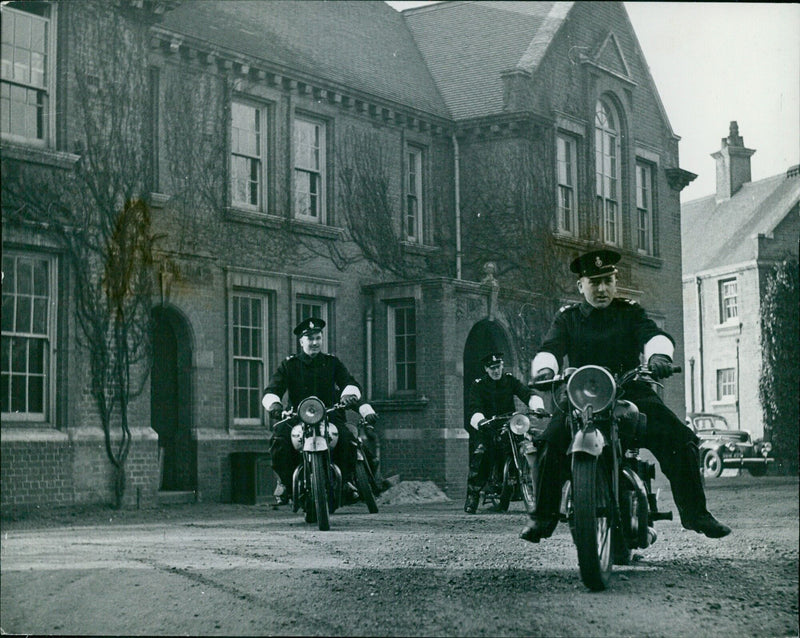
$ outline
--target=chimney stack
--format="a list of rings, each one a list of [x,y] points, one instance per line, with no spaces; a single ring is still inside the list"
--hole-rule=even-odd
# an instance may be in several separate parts
[[[716,201],[722,201],[730,198],[739,190],[744,183],[751,181],[751,171],[750,158],[755,151],[744,147],[743,138],[739,135],[738,124],[733,120],[730,124],[728,137],[721,140],[721,149],[711,155],[716,161]]]

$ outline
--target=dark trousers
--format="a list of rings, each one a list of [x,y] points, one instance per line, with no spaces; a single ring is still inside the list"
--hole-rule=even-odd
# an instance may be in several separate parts
[[[661,400],[649,387],[641,387],[626,393],[625,398],[635,403],[641,412],[647,416],[647,431],[640,445],[650,450],[658,461],[661,470],[670,482],[673,497],[682,522],[691,521],[707,511],[698,457],[697,437]],[[562,485],[569,473],[569,458],[565,455],[571,441],[571,433],[566,425],[564,413],[556,413],[540,438],[537,486],[537,505],[534,517],[548,518],[558,514]]]
[[[291,431],[293,426],[285,423],[277,426],[273,434],[271,445],[272,465],[284,486],[291,492],[292,488],[292,476],[295,469],[302,461],[302,452],[294,449],[291,440]],[[338,442],[331,455],[333,461],[341,470],[344,482],[350,480],[354,471],[356,456],[352,433],[346,425],[336,423],[339,434]]]
[[[479,431],[469,428],[469,469],[467,481],[467,494],[477,494],[487,483],[498,451],[495,446],[494,437],[491,432]]]

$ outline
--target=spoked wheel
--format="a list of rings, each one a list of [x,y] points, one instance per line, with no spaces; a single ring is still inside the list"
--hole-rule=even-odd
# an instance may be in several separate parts
[[[504,465],[503,472],[503,479],[500,492],[498,506],[498,510],[504,512],[508,511],[511,499],[515,488],[514,477],[514,470],[511,459],[507,459]]]
[[[574,515],[574,539],[576,544],[581,577],[585,585],[591,590],[598,591],[604,590],[608,585],[612,567],[612,516],[611,493],[604,461],[588,454],[576,453],[572,465],[572,492]]]
[[[365,466],[365,461],[357,461],[355,469],[356,486],[361,497],[366,504],[369,512],[374,514],[378,512],[378,508],[373,491],[372,491],[367,468]]]
[[[536,467],[529,464],[528,459],[526,455],[520,454],[520,463],[519,476],[522,494],[527,513],[531,513],[535,511],[536,497],[536,479],[535,475]]]
[[[324,456],[320,453],[311,453],[311,492],[313,500],[313,508],[309,505],[306,511],[307,517],[310,510],[316,511],[315,512],[319,530],[326,531],[330,529],[328,508],[327,477],[327,468],[325,467]]]

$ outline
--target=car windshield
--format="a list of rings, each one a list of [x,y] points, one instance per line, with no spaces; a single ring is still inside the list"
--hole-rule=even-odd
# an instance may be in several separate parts
[[[696,430],[708,430],[712,429],[721,430],[725,430],[730,429],[724,418],[714,415],[703,415],[694,417],[693,422]]]

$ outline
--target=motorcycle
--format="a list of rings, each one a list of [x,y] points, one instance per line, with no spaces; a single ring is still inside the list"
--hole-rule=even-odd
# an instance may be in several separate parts
[[[355,484],[359,497],[367,506],[369,513],[378,513],[378,507],[376,501],[376,496],[381,491],[376,481],[374,468],[372,464],[372,457],[367,448],[365,430],[368,426],[367,421],[361,418],[354,433],[353,442],[356,452],[355,475]]]
[[[292,506],[295,513],[302,508],[307,523],[317,523],[320,531],[330,530],[329,514],[334,512],[342,504],[342,474],[337,465],[332,461],[331,452],[338,442],[338,427],[328,421],[327,415],[346,406],[340,402],[327,410],[322,401],[316,397],[308,397],[299,403],[298,408],[276,424],[296,422],[291,431],[291,441],[295,449],[302,452],[302,462],[295,468],[292,479]]]
[[[493,440],[494,454],[489,475],[488,487],[483,492],[482,503],[489,501],[500,511],[507,511],[512,500],[523,500],[527,511],[532,512],[535,507],[535,486],[536,452],[535,437],[542,430],[533,426],[530,416],[539,416],[539,413],[518,412],[494,416],[478,425],[481,430],[489,433]]]
[[[571,458],[571,472],[562,489],[560,520],[568,523],[577,551],[581,579],[590,590],[600,591],[608,587],[613,565],[629,565],[631,560],[632,549],[649,547],[658,538],[652,523],[658,520],[672,520],[672,512],[658,512],[657,494],[652,493],[651,484],[655,477],[655,465],[640,458],[637,440],[646,430],[646,418],[633,403],[623,398],[626,386],[633,381],[641,381],[660,386],[647,366],[642,365],[615,377],[604,367],[587,365],[579,368],[569,368],[552,379],[531,384],[535,389],[559,392],[555,403],[558,409],[566,410],[566,418],[572,437],[567,453]],[[681,372],[680,366],[673,366],[673,372]]]

